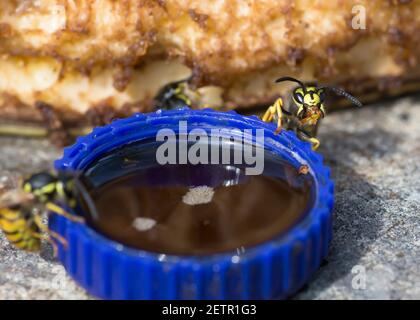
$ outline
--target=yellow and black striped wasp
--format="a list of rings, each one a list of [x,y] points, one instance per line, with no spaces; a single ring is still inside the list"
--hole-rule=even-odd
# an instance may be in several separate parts
[[[302,140],[310,142],[314,151],[319,147],[320,142],[316,137],[318,128],[319,120],[325,117],[326,113],[324,104],[327,91],[330,91],[348,99],[357,106],[361,107],[362,103],[357,99],[342,89],[329,86],[314,86],[306,85],[301,81],[291,77],[283,77],[276,80],[276,83],[287,81],[291,81],[300,85],[292,91],[291,100],[286,110],[284,106],[282,98],[278,98],[273,105],[269,107],[262,118],[263,121],[268,122],[275,120],[277,123],[276,133],[278,133],[283,129],[295,131],[298,137]]]
[[[79,197],[83,195],[85,203],[91,207],[92,203],[83,184],[77,176],[62,173],[40,172],[42,173],[33,174],[21,183],[19,183],[19,187],[14,189],[5,191],[0,197],[0,228],[9,242],[17,248],[31,252],[38,252],[41,248],[41,241],[45,240],[51,243],[54,251],[55,256],[57,252],[57,246],[53,240],[60,242],[65,248],[68,244],[63,237],[48,228],[43,220],[44,212],[51,213],[63,216],[72,221],[80,223],[84,223],[84,218],[73,214],[69,213],[59,205],[59,203],[73,209],[77,206]]]
[[[177,109],[186,107],[191,108],[195,100],[199,100],[201,96],[199,92],[190,88],[189,83],[191,79],[191,76],[188,78],[170,83],[161,88],[157,94],[154,99],[156,109]]]

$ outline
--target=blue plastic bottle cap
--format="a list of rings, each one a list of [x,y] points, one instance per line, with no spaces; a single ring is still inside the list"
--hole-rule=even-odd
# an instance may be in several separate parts
[[[136,114],[129,118],[117,120],[106,126],[96,128],[89,135],[79,138],[74,145],[65,149],[63,158],[55,162],[56,170],[84,170],[103,154],[128,143],[156,137],[156,132],[162,128],[172,128],[176,131],[180,121],[188,121],[188,129],[201,128],[206,130],[210,128],[245,129],[264,129],[264,147],[286,160],[296,168],[307,164],[314,181],[315,194],[312,208],[307,215],[287,232],[276,238],[254,247],[248,248],[245,253],[239,256],[235,253],[224,253],[205,256],[182,256],[158,254],[130,248],[111,240],[96,232],[87,225],[74,223],[60,216],[51,215],[50,227],[67,239],[69,248],[65,249],[59,244],[59,259],[72,277],[92,295],[106,299],[275,299],[284,298],[297,291],[310,277],[318,267],[327,254],[332,232],[333,184],[330,178],[330,169],[324,166],[322,157],[311,150],[310,144],[299,140],[293,132],[283,130],[279,135],[275,135],[275,124],[265,123],[255,116],[248,117],[239,115],[234,112],[218,112],[209,109],[203,110],[180,109],[146,114]]]

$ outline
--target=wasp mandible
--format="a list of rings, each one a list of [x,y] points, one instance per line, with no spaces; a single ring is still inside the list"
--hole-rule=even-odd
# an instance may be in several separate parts
[[[291,97],[291,101],[285,110],[282,98],[278,98],[267,110],[262,118],[263,121],[268,122],[277,121],[276,135],[283,129],[295,131],[298,137],[302,140],[310,142],[314,151],[319,147],[320,142],[316,137],[318,128],[319,120],[325,117],[326,113],[324,104],[327,92],[331,91],[336,94],[344,97],[348,99],[357,106],[361,107],[362,103],[357,99],[342,89],[336,87],[326,86],[312,86],[306,85],[299,80],[291,77],[281,77],[274,82],[278,83],[286,81],[291,81],[300,85],[293,90]]]

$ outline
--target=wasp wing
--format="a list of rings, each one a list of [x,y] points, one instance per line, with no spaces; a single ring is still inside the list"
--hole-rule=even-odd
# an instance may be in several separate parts
[[[1,195],[0,196],[0,210],[2,209],[9,208],[23,204],[25,204],[29,202],[34,200],[34,196],[31,194],[19,189],[14,189],[8,191]]]

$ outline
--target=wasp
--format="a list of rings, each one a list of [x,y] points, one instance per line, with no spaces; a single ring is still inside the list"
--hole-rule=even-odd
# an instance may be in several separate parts
[[[278,98],[267,110],[261,119],[266,122],[272,122],[274,119],[277,123],[277,127],[275,133],[277,134],[283,129],[295,131],[298,137],[302,140],[310,142],[314,151],[320,146],[320,141],[316,138],[319,122],[326,114],[325,106],[324,104],[327,92],[330,91],[336,94],[344,97],[348,99],[357,106],[361,107],[362,103],[356,98],[340,88],[328,86],[314,86],[306,85],[299,80],[291,77],[281,77],[274,82],[278,83],[286,81],[291,81],[300,85],[292,91],[291,100],[287,109],[284,106],[282,98]]]
[[[32,175],[19,184],[19,187],[14,189],[5,191],[0,197],[0,227],[9,242],[17,248],[31,252],[39,252],[41,247],[41,241],[45,240],[52,244],[55,257],[57,253],[57,246],[53,239],[67,247],[67,243],[65,239],[54,231],[50,230],[43,220],[43,213],[52,213],[63,216],[72,221],[80,223],[84,223],[84,218],[67,212],[58,203],[63,204],[74,210],[78,203],[78,198],[81,194],[86,198],[87,191],[79,178],[66,174],[62,174],[47,172],[41,172]],[[88,203],[91,205],[89,198]]]
[[[189,78],[170,83],[161,88],[157,94],[154,99],[155,103],[155,107],[158,109],[177,109],[186,107],[191,108],[196,100],[198,100],[201,98],[201,94],[196,90],[190,88],[189,84],[191,77]]]

